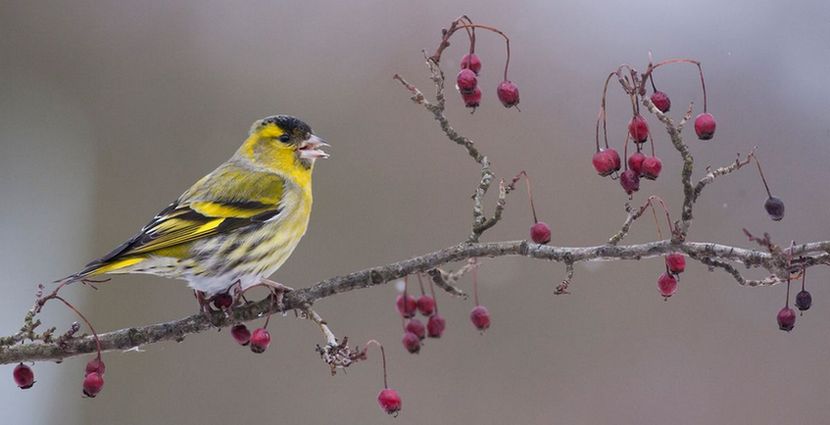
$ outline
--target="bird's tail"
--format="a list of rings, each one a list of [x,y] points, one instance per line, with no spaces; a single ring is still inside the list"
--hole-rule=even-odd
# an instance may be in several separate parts
[[[87,264],[83,270],[74,274],[58,280],[54,283],[66,284],[109,273],[117,273],[121,270],[145,260],[139,257],[128,257],[109,260],[99,259]]]

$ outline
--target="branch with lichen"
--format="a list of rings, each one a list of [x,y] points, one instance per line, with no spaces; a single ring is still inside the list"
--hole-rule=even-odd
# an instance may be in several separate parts
[[[700,262],[718,267],[728,263],[763,269],[776,276],[786,276],[787,270],[781,269],[783,251],[779,254],[713,243],[689,242],[676,243],[668,240],[640,244],[615,246],[605,245],[586,247],[561,247],[535,244],[527,241],[511,241],[462,244],[392,263],[326,279],[310,287],[289,292],[285,296],[281,307],[268,298],[233,308],[228,313],[214,312],[210,318],[200,313],[173,321],[123,329],[99,334],[102,351],[126,350],[166,341],[182,341],[188,335],[204,332],[215,327],[222,328],[241,322],[251,321],[272,314],[294,310],[306,310],[316,302],[342,293],[379,286],[419,272],[428,272],[444,265],[474,258],[516,256],[571,264],[599,261],[648,259],[679,251]],[[25,361],[59,360],[96,351],[95,340],[90,336],[70,338],[63,342],[35,342],[0,346],[0,365]],[[804,267],[827,264],[830,254],[830,241],[796,245],[791,252]],[[778,284],[780,280],[753,281],[735,277],[739,284],[751,286]]]

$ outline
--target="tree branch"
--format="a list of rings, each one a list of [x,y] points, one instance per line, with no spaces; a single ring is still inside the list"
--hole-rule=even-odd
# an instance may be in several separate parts
[[[612,260],[637,260],[655,257],[676,251],[682,251],[694,259],[722,269],[729,262],[767,269],[773,275],[786,276],[786,272],[777,267],[775,255],[767,252],[711,243],[688,242],[678,243],[666,240],[643,244],[618,246],[606,245],[586,247],[560,247],[534,244],[527,241],[512,241],[462,244],[393,263],[327,279],[307,288],[292,291],[286,294],[282,308],[271,302],[270,298],[234,308],[227,316],[221,312],[214,312],[212,319],[219,328],[262,317],[270,312],[275,313],[296,309],[305,310],[316,301],[341,293],[381,285],[417,272],[427,272],[449,263],[480,257],[521,256],[564,263]],[[213,327],[205,314],[198,313],[178,320],[118,330],[99,335],[102,350],[107,351],[129,349],[165,341],[181,341],[188,335],[203,332]],[[29,343],[0,347],[0,365],[25,361],[59,360],[96,351],[95,340],[90,336],[69,339],[61,343]],[[794,248],[792,255],[804,257],[804,267],[827,264],[830,240],[799,245]],[[728,272],[734,276],[737,271],[733,266]],[[763,284],[768,285],[778,283],[770,281]],[[748,286],[757,286],[746,280]]]

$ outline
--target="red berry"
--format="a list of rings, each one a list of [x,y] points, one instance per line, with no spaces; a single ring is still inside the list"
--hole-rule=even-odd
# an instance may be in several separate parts
[[[430,316],[434,313],[435,307],[435,299],[428,295],[421,295],[417,300],[417,308],[423,316]]]
[[[462,98],[465,102],[465,106],[469,108],[476,108],[480,106],[480,102],[482,97],[482,91],[477,87],[470,93],[466,93],[462,92]]]
[[[87,373],[83,381],[83,393],[88,397],[92,398],[96,397],[103,387],[104,381],[102,375],[96,372]]]
[[[644,117],[638,114],[633,117],[628,126],[630,136],[635,143],[643,143],[647,141],[649,135],[649,131],[647,122]]]
[[[440,314],[436,313],[436,314],[430,317],[427,323],[427,332],[429,337],[434,338],[440,338],[445,330],[446,325],[446,321]]]
[[[271,337],[269,332],[264,328],[255,329],[250,339],[250,348],[252,352],[257,353],[263,353],[269,346],[271,341]]]
[[[628,157],[628,164],[629,168],[633,170],[636,174],[641,175],[642,173],[642,166],[644,161],[647,157],[641,152],[637,152]]]
[[[639,175],[632,170],[633,169],[628,169],[620,174],[620,183],[626,193],[630,195],[634,192],[639,191],[639,181],[640,183]]]
[[[680,253],[675,252],[668,254],[665,258],[666,265],[670,272],[674,274],[678,274],[684,272],[686,263],[684,255]]]
[[[251,333],[245,324],[237,324],[231,328],[231,334],[235,341],[239,344],[243,346],[247,346],[250,342],[251,338]]]
[[[793,329],[796,319],[796,315],[793,309],[788,307],[784,307],[778,312],[777,316],[777,320],[780,330],[789,332]]]
[[[620,169],[621,164],[619,155],[615,149],[611,148],[606,148],[595,153],[592,158],[592,162],[595,169],[600,176],[607,176]]]
[[[460,63],[460,69],[469,69],[473,71],[477,76],[479,73],[482,65],[479,57],[474,53],[468,53],[463,56]]]
[[[468,69],[462,69],[457,76],[457,89],[463,94],[472,94],[477,87],[477,79],[476,75],[472,70]]]
[[[774,197],[769,197],[765,203],[764,207],[766,211],[770,217],[773,221],[778,221],[782,220],[784,216],[785,206],[783,202],[780,198]]]
[[[33,370],[29,366],[22,364],[24,363],[20,363],[13,369],[13,377],[16,384],[19,388],[24,389],[28,389],[32,387],[35,382]]]
[[[424,325],[420,320],[416,318],[412,318],[407,321],[405,328],[406,331],[414,334],[421,340],[425,339],[426,333],[426,329]]]
[[[716,129],[716,122],[712,114],[708,113],[700,113],[695,119],[694,125],[696,134],[700,140],[708,140],[712,139]]]
[[[810,292],[802,290],[796,294],[795,304],[800,311],[805,311],[810,309],[812,302],[812,298]]]
[[[104,363],[99,357],[95,357],[86,364],[85,374],[89,374],[94,372],[103,375],[106,368]]]
[[[406,350],[410,353],[415,354],[419,352],[421,347],[420,338],[415,334],[409,331],[404,333],[402,339],[402,343]]]
[[[379,393],[377,398],[380,406],[385,412],[391,415],[397,414],[401,409],[402,404],[401,399],[398,393],[394,389],[385,388]]]
[[[398,310],[402,317],[407,318],[414,317],[417,309],[417,302],[415,298],[407,294],[399,294],[396,300],[396,306]]]
[[[667,94],[661,91],[656,91],[651,95],[650,99],[657,109],[664,113],[668,112],[671,106],[671,102]]]
[[[519,104],[519,90],[517,86],[512,81],[505,80],[500,83],[497,88],[497,95],[502,104],[507,108],[515,106]]]
[[[213,304],[215,308],[220,309],[225,309],[230,308],[233,302],[233,297],[226,293],[221,293],[223,294],[218,294],[213,297]]]
[[[472,310],[470,314],[470,318],[475,327],[481,331],[488,329],[490,327],[491,319],[488,311],[486,307],[479,305]]]
[[[531,238],[535,243],[540,244],[547,244],[551,239],[551,229],[546,223],[542,222],[538,222],[531,226],[530,230],[530,234]]]
[[[674,276],[664,273],[659,276],[658,281],[658,288],[661,295],[665,298],[670,297],[676,293],[677,289],[677,281]]]
[[[655,180],[659,175],[662,168],[662,163],[660,159],[656,156],[652,156],[644,159],[642,163],[642,167],[641,172],[643,177],[651,180]]]

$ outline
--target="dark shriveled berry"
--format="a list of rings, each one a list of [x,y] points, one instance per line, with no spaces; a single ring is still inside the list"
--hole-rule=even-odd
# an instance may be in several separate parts
[[[470,316],[471,321],[478,330],[483,331],[489,328],[491,323],[491,319],[488,311],[486,307],[480,305],[477,306],[471,311]]]
[[[257,353],[262,353],[267,350],[269,346],[271,341],[271,337],[269,332],[264,328],[255,329],[250,339],[250,348],[252,352]]]
[[[644,117],[638,114],[633,117],[628,126],[630,136],[635,143],[643,143],[647,141],[649,134],[649,130],[647,122]]]
[[[405,327],[405,330],[414,334],[421,340],[425,339],[426,335],[426,328],[422,322],[418,318],[414,318],[408,320]]]
[[[788,307],[784,307],[778,312],[777,316],[777,320],[780,330],[789,332],[793,329],[796,319],[796,315],[793,309]]]
[[[457,76],[457,87],[459,91],[463,94],[472,94],[477,87],[477,83],[478,83],[476,75],[472,70],[468,69],[462,69]]]
[[[445,330],[446,324],[446,320],[439,314],[437,313],[430,317],[427,323],[427,333],[430,338],[440,338]]]
[[[251,333],[247,326],[243,324],[237,324],[231,328],[231,334],[235,341],[239,344],[243,346],[247,346],[250,342],[251,337]]]
[[[592,158],[592,163],[595,169],[600,176],[607,176],[619,170],[621,165],[620,158],[616,150],[612,148],[606,148],[595,153]]]
[[[684,255],[680,253],[676,252],[672,252],[666,256],[665,261],[666,265],[670,272],[674,274],[678,274],[684,272],[686,263]]]
[[[531,226],[530,231],[531,240],[535,243],[540,244],[547,244],[551,239],[551,229],[546,223],[542,222],[537,222]]]
[[[642,163],[641,173],[644,178],[651,180],[655,180],[659,175],[662,169],[662,163],[660,159],[656,156],[652,156],[644,159]]]
[[[700,113],[695,119],[694,125],[696,134],[700,140],[708,140],[712,139],[716,129],[716,122],[712,114],[708,113]]]
[[[417,335],[408,331],[404,333],[402,339],[402,343],[404,347],[409,353],[416,354],[420,351],[421,346],[420,339]]]
[[[417,300],[417,308],[420,313],[425,316],[430,316],[434,313],[435,307],[435,299],[428,295],[421,295]]]
[[[414,317],[417,309],[417,302],[415,298],[407,294],[399,294],[396,300],[396,305],[397,309],[401,316],[405,318],[409,318]]]
[[[783,219],[785,210],[785,206],[783,202],[780,198],[774,197],[769,197],[766,201],[764,205],[765,210],[773,221],[779,221]]]
[[[103,388],[104,382],[102,375],[96,372],[93,372],[86,375],[83,381],[83,393],[88,397],[93,398],[97,396]]]
[[[401,399],[399,395],[396,391],[392,389],[386,388],[379,393],[377,398],[380,406],[386,413],[392,415],[397,414],[401,410],[402,404]]]
[[[800,311],[805,311],[809,310],[812,304],[812,298],[810,292],[805,290],[801,290],[801,291],[797,293],[795,300],[795,304]]]
[[[29,366],[22,363],[20,363],[13,369],[13,377],[16,384],[20,389],[28,389],[32,387],[35,382],[33,370]]]
[[[505,80],[500,83],[497,88],[497,95],[502,104],[507,108],[513,107],[519,104],[520,99],[519,94],[519,90],[516,84],[510,81]]]
[[[468,53],[463,56],[460,63],[460,69],[469,69],[473,71],[477,76],[481,69],[482,65],[479,56],[474,53]]]
[[[664,273],[659,276],[658,281],[658,289],[661,295],[666,299],[670,297],[676,293],[677,289],[677,281],[674,276]]]
[[[639,185],[640,181],[638,173],[635,173],[632,169],[628,169],[620,174],[620,183],[625,192],[630,195],[635,192],[639,190]]]
[[[664,113],[668,112],[671,106],[671,102],[667,94],[661,91],[656,91],[651,95],[650,99],[657,109]]]
[[[233,303],[233,297],[226,293],[221,293],[223,294],[218,294],[213,297],[213,303],[214,307],[221,310],[230,308]]]
[[[628,167],[632,170],[639,175],[642,175],[642,166],[644,161],[647,157],[641,152],[636,152],[628,157]]]

